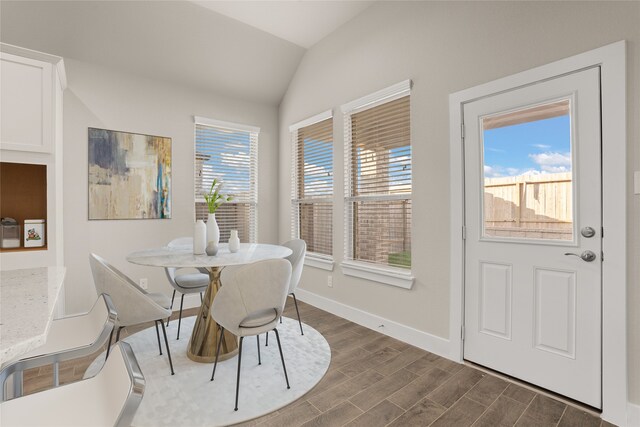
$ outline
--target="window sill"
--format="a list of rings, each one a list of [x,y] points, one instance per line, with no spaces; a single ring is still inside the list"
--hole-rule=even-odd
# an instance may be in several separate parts
[[[304,265],[309,266],[316,268],[322,269],[328,271],[333,271],[334,265],[334,260],[330,257],[326,257],[313,254],[307,253],[305,257]]]
[[[392,267],[384,267],[369,263],[357,261],[342,261],[341,266],[344,274],[350,276],[357,277],[406,289],[411,289],[413,284],[414,278],[410,270],[406,270]]]

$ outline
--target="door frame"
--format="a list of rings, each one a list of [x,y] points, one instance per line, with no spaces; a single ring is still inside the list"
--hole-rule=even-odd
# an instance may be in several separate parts
[[[605,237],[602,241],[604,260],[602,264],[602,287],[608,291],[602,295],[602,419],[621,426],[627,425],[628,400],[627,395],[627,317],[626,313],[627,263],[627,177],[626,154],[627,150],[626,111],[626,42],[623,40],[603,47],[451,94],[449,98],[450,116],[450,209],[451,217],[450,240],[450,329],[449,338],[451,359],[462,362],[463,358],[462,327],[464,323],[464,279],[465,249],[463,237],[465,220],[464,215],[464,154],[462,132],[462,117],[464,104],[492,95],[588,68],[599,66],[601,70],[602,196],[602,218]]]

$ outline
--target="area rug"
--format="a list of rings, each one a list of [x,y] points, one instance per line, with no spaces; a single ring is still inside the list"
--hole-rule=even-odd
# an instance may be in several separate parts
[[[269,345],[265,346],[264,335],[260,336],[262,365],[258,365],[256,337],[244,338],[240,385],[239,410],[234,412],[235,389],[237,369],[237,356],[218,363],[214,382],[210,381],[213,364],[196,363],[186,357],[187,346],[195,317],[189,317],[182,320],[181,340],[175,340],[178,321],[172,321],[167,329],[175,373],[171,376],[166,354],[159,355],[155,328],[151,327],[123,339],[131,344],[146,381],[144,397],[131,425],[138,427],[165,426],[224,426],[250,420],[277,410],[300,398],[317,384],[327,372],[331,358],[330,347],[322,335],[310,326],[303,324],[304,336],[300,335],[297,319],[283,318],[283,324],[278,325],[283,351],[291,388],[287,389],[274,332],[270,333]],[[87,370],[86,377],[94,375],[102,366],[104,358],[100,357]]]

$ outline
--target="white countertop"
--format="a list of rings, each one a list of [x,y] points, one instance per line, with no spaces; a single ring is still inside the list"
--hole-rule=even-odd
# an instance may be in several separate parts
[[[265,259],[284,258],[292,254],[291,249],[278,245],[241,243],[238,252],[234,253],[229,252],[228,244],[221,244],[217,256],[193,255],[192,245],[165,247],[140,251],[129,254],[126,258],[130,263],[149,266],[182,268],[187,267],[216,267],[247,264]]]
[[[0,271],[0,365],[34,349],[44,344],[53,318],[54,309],[63,284],[66,269],[62,267],[44,267],[36,268]]]

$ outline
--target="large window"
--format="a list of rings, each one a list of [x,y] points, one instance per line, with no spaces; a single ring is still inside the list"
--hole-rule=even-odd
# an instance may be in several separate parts
[[[345,122],[345,259],[376,264],[384,270],[411,270],[411,204],[412,188],[410,114],[410,82],[407,81],[343,106]]]
[[[309,258],[313,258],[331,260],[333,252],[332,237],[333,191],[333,123],[331,111],[327,111],[290,127],[292,138],[292,236],[306,241]]]
[[[227,242],[232,228],[237,230],[241,242],[255,242],[257,237],[257,164],[259,128],[255,127],[223,122],[199,117],[195,117],[195,211],[196,219],[202,219],[206,221],[208,210],[203,194],[209,191],[214,178],[222,182],[222,193],[233,195],[233,200],[222,205],[216,212],[216,217],[220,230],[220,242]]]

